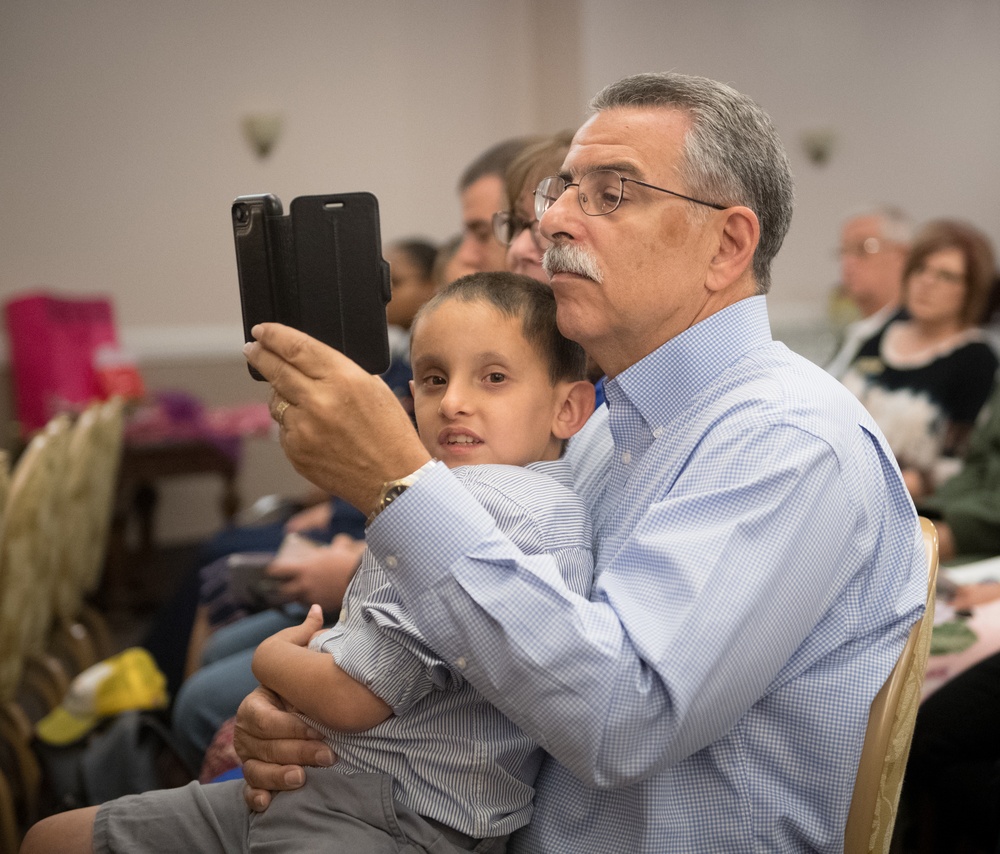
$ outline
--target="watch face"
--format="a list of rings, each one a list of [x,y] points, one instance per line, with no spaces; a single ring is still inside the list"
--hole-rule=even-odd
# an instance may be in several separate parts
[[[407,488],[409,484],[395,484],[387,490],[382,502],[382,506],[385,507],[402,494]]]
[[[420,476],[422,472],[433,466],[436,460],[430,460],[414,473],[398,480],[385,483],[379,497],[378,505],[369,518],[369,523],[384,509],[404,492],[407,488],[415,483]]]

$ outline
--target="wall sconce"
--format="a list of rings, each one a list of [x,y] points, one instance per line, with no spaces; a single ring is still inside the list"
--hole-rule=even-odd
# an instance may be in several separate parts
[[[836,133],[834,129],[829,127],[818,127],[805,130],[800,134],[800,141],[807,158],[814,164],[821,166],[828,162],[835,146],[836,138]]]
[[[242,119],[242,128],[244,136],[251,148],[258,158],[263,159],[268,156],[279,138],[283,127],[283,118],[281,114],[276,112],[247,113]]]

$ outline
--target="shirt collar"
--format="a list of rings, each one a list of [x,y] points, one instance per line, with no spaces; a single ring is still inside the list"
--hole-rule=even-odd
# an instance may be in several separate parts
[[[616,403],[628,401],[651,427],[664,425],[689,406],[694,397],[703,391],[722,371],[749,352],[772,341],[765,297],[761,295],[743,299],[719,311],[681,333],[606,383],[607,401],[613,413]]]
[[[547,461],[537,461],[529,464],[525,467],[540,472],[549,476],[566,487],[572,490],[574,489],[574,482],[572,470],[564,458]]]
[[[899,313],[900,309],[899,305],[888,305],[880,309],[868,317],[860,319],[849,325],[849,331],[855,333],[860,337],[870,337],[882,329],[892,319]]]

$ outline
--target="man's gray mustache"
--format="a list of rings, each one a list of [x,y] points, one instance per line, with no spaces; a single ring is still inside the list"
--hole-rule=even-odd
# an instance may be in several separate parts
[[[600,284],[603,280],[603,274],[595,258],[587,250],[572,244],[554,244],[547,248],[543,256],[542,263],[543,268],[550,277],[559,272],[564,272],[589,278]]]

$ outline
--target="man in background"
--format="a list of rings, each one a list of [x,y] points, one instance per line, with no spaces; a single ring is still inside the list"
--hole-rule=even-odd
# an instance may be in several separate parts
[[[841,280],[843,292],[857,309],[860,318],[846,327],[839,349],[825,369],[839,380],[853,360],[861,345],[883,329],[900,312],[902,272],[912,238],[912,222],[899,208],[884,205],[860,213],[849,218],[843,223],[838,251],[841,267]]]
[[[454,273],[456,277],[476,272],[505,271],[506,247],[493,237],[492,214],[505,208],[504,178],[509,165],[534,138],[512,138],[499,143],[486,150],[469,165],[461,175],[459,189],[462,214],[462,238],[454,257]]]

